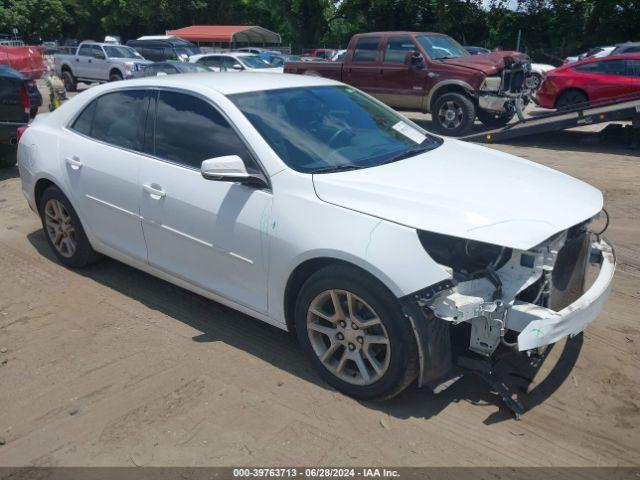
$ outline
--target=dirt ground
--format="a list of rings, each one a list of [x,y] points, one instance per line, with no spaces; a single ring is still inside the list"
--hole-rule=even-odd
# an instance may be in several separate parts
[[[564,132],[492,147],[542,163],[594,184],[604,192],[612,222],[607,236],[616,244],[619,263],[613,291],[603,313],[579,338],[558,344],[534,378],[524,402],[529,411],[517,423],[479,379],[468,375],[438,395],[413,387],[391,401],[376,404],[355,401],[330,389],[313,373],[292,336],[110,259],[80,272],[60,267],[48,249],[40,223],[22,197],[17,169],[0,170],[0,466],[40,465],[45,466],[353,465],[378,466],[603,466],[638,465],[640,458],[640,326],[640,161],[639,152],[623,149],[591,132]],[[486,185],[487,196],[500,185]],[[429,127],[426,116],[412,115]]]

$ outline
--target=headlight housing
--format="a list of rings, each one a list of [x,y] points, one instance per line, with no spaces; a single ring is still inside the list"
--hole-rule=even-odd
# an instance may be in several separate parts
[[[474,276],[474,274],[488,270],[498,270],[511,258],[512,250],[501,246],[427,231],[418,231],[420,242],[426,251],[436,263],[449,267],[454,271],[454,278],[461,279]]]
[[[502,77],[487,77],[483,82],[480,87],[481,92],[482,91],[498,91],[500,88],[502,79],[500,78]]]

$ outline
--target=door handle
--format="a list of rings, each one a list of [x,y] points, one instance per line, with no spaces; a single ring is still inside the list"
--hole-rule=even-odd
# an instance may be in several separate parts
[[[65,158],[65,162],[74,170],[78,170],[82,167],[82,163],[77,156],[73,156],[71,157],[67,157]]]
[[[159,185],[155,187],[151,185],[144,184],[143,187],[144,191],[146,191],[152,198],[157,199],[163,198],[167,195],[166,194]]]

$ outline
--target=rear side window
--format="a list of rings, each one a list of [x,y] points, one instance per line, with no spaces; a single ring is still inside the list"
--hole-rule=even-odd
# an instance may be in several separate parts
[[[216,68],[220,68],[222,63],[222,61],[221,57],[205,57],[198,60],[197,63],[203,64],[203,65]]]
[[[96,105],[96,101],[92,101],[84,110],[76,120],[73,125],[72,129],[87,136],[91,136],[91,128]]]
[[[640,60],[631,59],[633,60],[627,60],[628,64],[628,75],[631,76],[636,77],[640,77]]]
[[[384,63],[404,63],[407,54],[412,51],[417,49],[410,37],[404,36],[398,37],[389,37],[384,54]]]
[[[249,172],[256,171],[255,164],[242,141],[227,121],[213,106],[202,100],[190,95],[179,93],[161,91],[158,100],[155,127],[155,155],[187,166],[199,169],[204,160],[216,157],[230,155],[238,155],[243,159]]]
[[[140,151],[140,137],[145,110],[145,92],[139,90],[108,93],[102,96],[92,102],[75,121],[72,128],[78,132],[112,145]]]
[[[356,44],[355,50],[352,59],[353,62],[375,62],[377,55],[377,51],[380,41],[380,37],[365,37],[359,39]]]

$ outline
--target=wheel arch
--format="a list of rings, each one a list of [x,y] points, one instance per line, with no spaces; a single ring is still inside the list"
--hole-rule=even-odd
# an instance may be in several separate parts
[[[474,89],[466,82],[459,80],[447,80],[437,84],[432,88],[426,99],[425,111],[431,112],[434,102],[442,95],[448,93],[460,93],[473,98]]]
[[[569,92],[574,91],[582,94],[586,97],[587,101],[591,101],[589,95],[586,90],[580,87],[574,86],[570,86],[559,92],[556,96],[554,103],[554,107],[558,108],[557,107],[558,102],[561,96]]]
[[[121,68],[116,66],[112,68],[111,68],[109,72],[109,79],[113,74],[117,74],[119,75],[124,79],[125,77],[124,72],[120,69]]]
[[[53,186],[58,187],[64,194],[64,190],[56,183],[51,179],[47,177],[42,177],[36,181],[34,187],[34,200],[36,209],[40,210],[40,201],[44,192],[48,187]]]
[[[296,300],[304,283],[310,276],[324,268],[331,265],[340,265],[352,268],[374,279],[390,291],[393,296],[397,298],[396,294],[388,283],[389,279],[383,280],[379,274],[374,273],[369,269],[348,260],[330,256],[320,256],[307,259],[298,264],[292,271],[287,280],[284,292],[284,314],[287,328],[290,332],[295,330],[295,317],[294,313]]]

